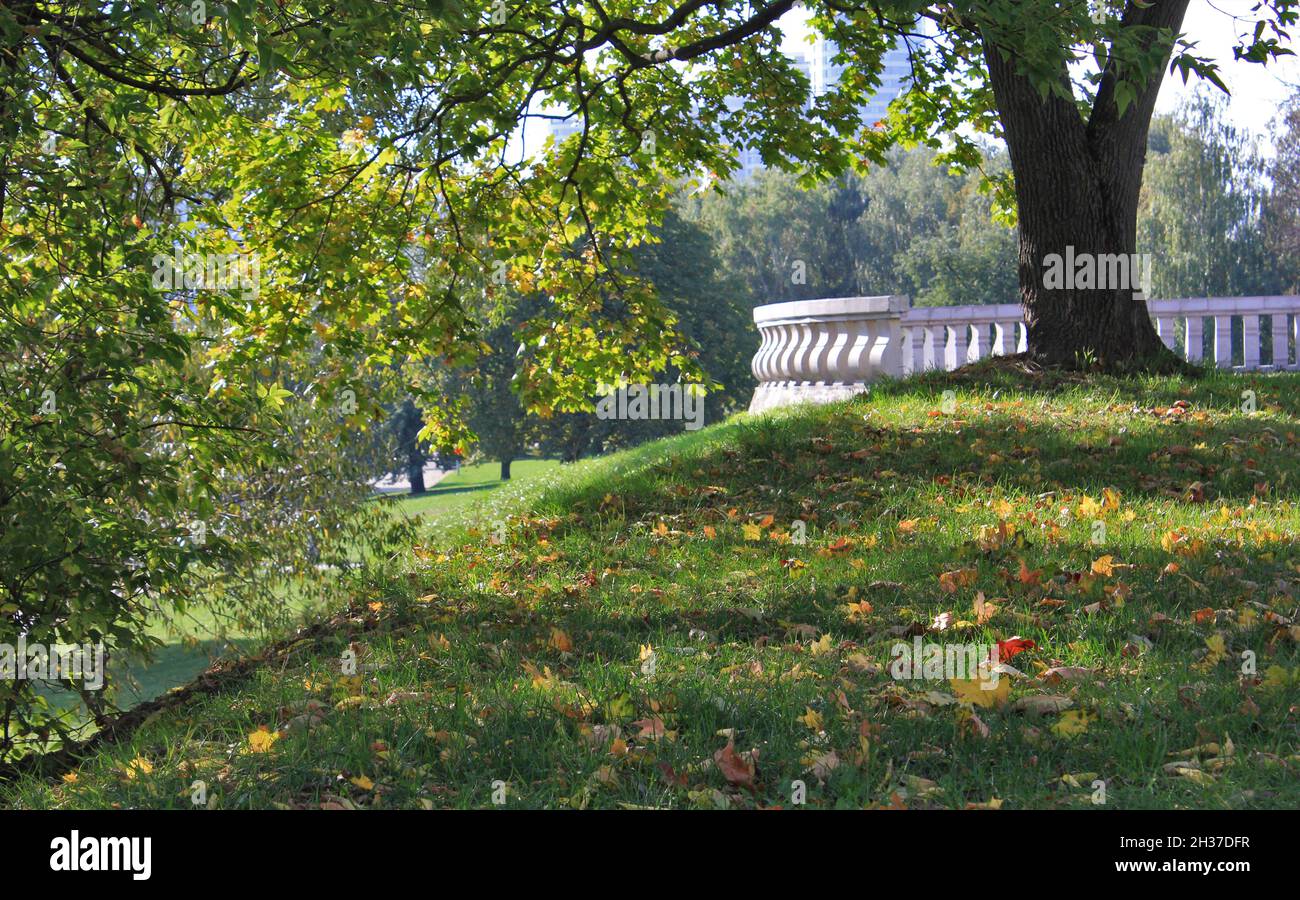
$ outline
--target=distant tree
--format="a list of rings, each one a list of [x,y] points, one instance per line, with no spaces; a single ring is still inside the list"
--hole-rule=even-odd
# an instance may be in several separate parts
[[[741,286],[751,306],[788,300],[905,293],[918,305],[1011,303],[1018,296],[1016,231],[1009,223],[993,221],[993,197],[980,191],[977,176],[951,173],[935,163],[935,151],[921,148],[890,153],[887,164],[874,167],[864,176],[851,175],[808,189],[792,176],[776,171],[760,171],[751,181],[684,203],[683,210],[713,236],[726,276]],[[1005,155],[989,151],[981,167],[985,174],[995,176],[1006,169]]]
[[[1264,238],[1268,167],[1251,136],[1226,121],[1224,102],[1200,92],[1173,114],[1153,120],[1151,145],[1139,207],[1138,251],[1152,254],[1152,293],[1153,297],[1236,296],[1273,292],[1278,289],[1277,271]]]
[[[424,479],[424,470],[429,458],[429,445],[419,436],[424,424],[422,412],[412,399],[406,397],[388,420],[388,428],[392,439],[394,471],[405,471],[409,482],[411,494],[423,494],[427,490]]]
[[[1275,147],[1275,156],[1269,173],[1272,187],[1266,203],[1266,243],[1270,257],[1278,263],[1277,279],[1278,290],[1290,294],[1300,293],[1300,91],[1292,95],[1284,108]]]

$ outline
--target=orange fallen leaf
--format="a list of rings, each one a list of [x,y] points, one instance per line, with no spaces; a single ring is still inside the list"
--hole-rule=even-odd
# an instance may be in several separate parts
[[[756,768],[752,759],[746,759],[734,749],[734,740],[728,740],[725,747],[715,752],[714,757],[714,762],[728,782],[752,789]]]

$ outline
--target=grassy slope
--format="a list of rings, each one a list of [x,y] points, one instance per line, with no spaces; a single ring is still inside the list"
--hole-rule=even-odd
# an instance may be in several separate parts
[[[0,785],[0,801],[18,806],[188,806],[189,783],[201,777],[219,806],[487,806],[499,780],[512,806],[790,806],[792,780],[806,781],[808,806],[961,806],[998,801],[1007,807],[1092,806],[1094,779],[1105,779],[1107,807],[1295,807],[1300,800],[1296,636],[1300,509],[1300,377],[1211,377],[1199,382],[1097,380],[1085,386],[985,372],[962,379],[943,375],[887,387],[849,403],[738,420],[505,487],[462,511],[461,524],[480,525],[514,509],[508,543],[499,547],[478,531],[435,529],[406,572],[373,572],[354,581],[355,612],[326,640],[297,647],[243,685],[155,718],[124,744],[100,749],[68,783]],[[1010,661],[1019,671],[1004,705],[977,709],[953,701],[964,685],[890,678],[890,645],[948,611],[953,623],[927,641],[987,643],[1020,634],[1038,645]],[[1016,709],[1019,700],[1047,695],[1069,698],[1073,710],[1037,716]],[[729,741],[758,757],[751,791],[741,761],[712,762]],[[358,677],[341,676],[339,660],[350,642],[361,657]],[[1047,666],[1086,668],[1053,685],[1036,676]],[[977,590],[997,607],[990,619],[974,625]],[[788,541],[793,519],[809,522],[806,545]],[[1259,678],[1241,675],[1241,653],[1257,654]],[[1240,391],[1257,391],[1259,412],[1240,412]],[[941,415],[940,390],[957,390],[955,412]],[[1091,544],[1095,519],[1106,522],[1105,541]],[[642,673],[646,647],[654,647],[655,673]]]
[[[399,502],[399,508],[408,515],[441,517],[450,512],[460,510],[482,499],[487,493],[514,482],[525,481],[559,467],[558,460],[526,458],[513,462],[511,482],[499,481],[500,465],[494,462],[463,466],[458,472],[449,475],[421,496],[403,496]]]

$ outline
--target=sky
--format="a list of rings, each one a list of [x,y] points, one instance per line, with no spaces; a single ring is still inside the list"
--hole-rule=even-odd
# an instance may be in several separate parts
[[[1259,136],[1264,144],[1268,143],[1272,123],[1279,118],[1277,111],[1286,97],[1300,88],[1300,61],[1297,57],[1285,58],[1277,65],[1272,62],[1265,66],[1233,60],[1232,48],[1241,33],[1252,34],[1255,19],[1250,11],[1257,0],[1192,0],[1182,27],[1187,39],[1197,43],[1194,53],[1219,62],[1220,76],[1231,92],[1227,113],[1234,124]],[[1185,87],[1179,74],[1167,75],[1157,105],[1157,112],[1170,112],[1195,89],[1200,80],[1192,76]],[[782,18],[781,25],[785,32],[783,47],[786,51],[807,50],[805,21],[808,13],[796,9]],[[1300,27],[1293,30],[1296,52],[1300,55]]]

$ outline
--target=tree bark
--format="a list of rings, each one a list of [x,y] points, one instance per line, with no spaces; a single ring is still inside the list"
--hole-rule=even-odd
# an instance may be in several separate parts
[[[417,465],[414,461],[408,468],[408,479],[410,483],[410,493],[413,495],[418,495],[426,493],[427,489],[425,483],[423,470],[424,466],[424,461],[422,458]]]
[[[511,467],[512,459],[503,457],[500,461],[500,481],[510,480],[511,476]]]
[[[1045,101],[1030,79],[1016,71],[1014,51],[997,47],[984,40],[984,52],[1014,174],[1019,220],[1019,279],[1031,357],[1042,364],[1068,368],[1098,368],[1109,371],[1178,369],[1184,364],[1163,344],[1152,325],[1140,286],[1133,281],[1101,287],[1060,286],[1048,281],[1050,255],[1081,257],[1090,253],[1093,262],[1136,254],[1137,210],[1150,122],[1169,53],[1160,69],[1120,116],[1115,100],[1116,76],[1110,64],[1104,71],[1090,117],[1085,121],[1076,104],[1051,93]],[[1179,29],[1190,0],[1157,0],[1143,9],[1130,2],[1121,21],[1124,27],[1140,25]],[[1068,72],[1063,67],[1059,77],[1069,90]]]

